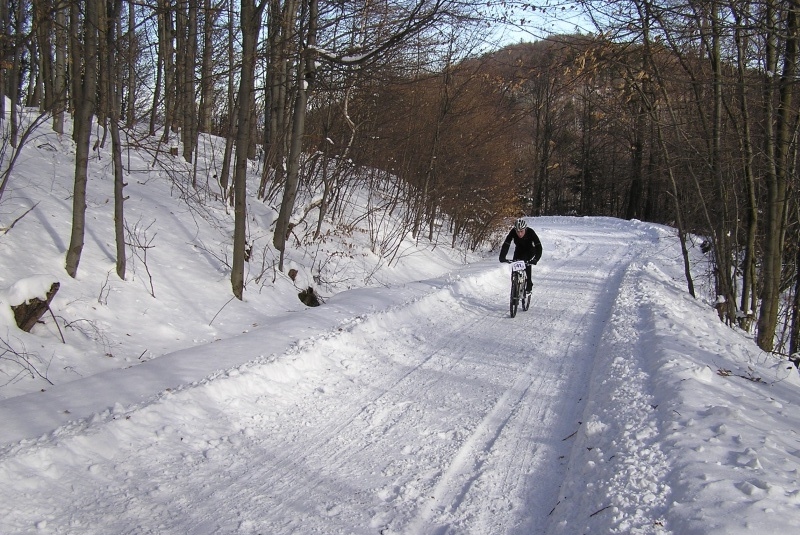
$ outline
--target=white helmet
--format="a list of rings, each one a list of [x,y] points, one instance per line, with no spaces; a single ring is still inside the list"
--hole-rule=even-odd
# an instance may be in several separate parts
[[[527,224],[526,220],[522,218],[518,218],[520,219],[517,219],[514,226],[517,231],[521,231],[526,229],[528,225]]]

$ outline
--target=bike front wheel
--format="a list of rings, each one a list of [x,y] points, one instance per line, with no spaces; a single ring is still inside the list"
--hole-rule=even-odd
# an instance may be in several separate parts
[[[513,319],[516,315],[519,301],[518,297],[519,287],[518,277],[514,274],[512,274],[511,281],[510,306],[510,315]]]

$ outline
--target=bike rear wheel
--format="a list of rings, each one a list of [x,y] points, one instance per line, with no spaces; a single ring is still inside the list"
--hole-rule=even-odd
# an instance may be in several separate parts
[[[531,299],[531,293],[524,291],[527,284],[527,277],[523,277],[520,286],[520,298],[521,304],[523,311],[528,311]]]

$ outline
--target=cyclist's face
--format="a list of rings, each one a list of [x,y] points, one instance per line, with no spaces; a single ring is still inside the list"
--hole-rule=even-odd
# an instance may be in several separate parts
[[[525,232],[525,229],[520,229],[522,230],[517,229],[516,232],[517,234],[520,238],[524,236]]]

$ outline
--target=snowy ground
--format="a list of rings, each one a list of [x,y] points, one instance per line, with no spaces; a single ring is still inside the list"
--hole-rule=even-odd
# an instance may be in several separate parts
[[[749,336],[724,327],[704,299],[692,299],[685,290],[677,241],[670,228],[603,218],[531,218],[546,253],[535,270],[532,308],[512,319],[508,313],[508,265],[497,263],[495,250],[461,265],[457,254],[443,246],[418,249],[394,267],[374,270],[380,284],[333,293],[321,308],[304,308],[284,278],[249,293],[245,302],[224,304],[230,288],[213,254],[197,254],[198,235],[206,252],[216,250],[203,221],[188,215],[174,232],[163,231],[150,257],[156,297],[142,268],[125,284],[108,276],[110,238],[93,235],[79,280],[63,276],[63,247],[69,231],[48,220],[68,213],[67,195],[54,177],[49,186],[14,190],[6,199],[3,224],[38,192],[38,209],[0,238],[0,288],[40,273],[54,273],[63,286],[54,305],[62,321],[89,318],[94,330],[68,330],[63,350],[51,320],[25,334],[1,322],[11,343],[23,342],[31,355],[51,355],[46,368],[50,381],[20,376],[0,389],[0,533],[123,534],[560,534],[789,534],[800,530],[798,373],[786,363],[759,352]],[[163,212],[141,212],[161,222],[178,207],[156,193],[130,200]],[[109,216],[100,194],[91,201],[93,218]],[[203,278],[210,265],[220,269],[216,284]],[[107,348],[107,356],[89,353],[90,342]],[[42,162],[32,155],[20,167],[41,168]],[[58,160],[61,151],[37,156]]]

